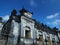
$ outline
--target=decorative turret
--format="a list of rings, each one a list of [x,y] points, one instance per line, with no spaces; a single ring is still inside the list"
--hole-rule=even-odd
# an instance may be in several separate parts
[[[24,9],[26,8],[22,8],[20,11],[21,14],[23,14],[28,11]]]
[[[15,18],[15,17],[17,13],[16,9],[14,9],[11,13],[10,19]]]
[[[28,11],[24,8],[23,7],[20,11],[21,15],[24,15],[30,18],[31,18],[33,13],[32,13]]]
[[[16,9],[14,9],[11,13],[11,15],[16,15],[17,13]]]

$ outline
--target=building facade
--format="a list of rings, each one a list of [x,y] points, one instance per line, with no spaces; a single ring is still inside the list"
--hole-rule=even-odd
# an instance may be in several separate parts
[[[21,14],[17,15],[17,11],[15,10],[12,11],[8,21],[4,24],[1,30],[1,35],[0,39],[1,37],[0,44],[1,42],[4,43],[0,45],[58,45],[60,42],[60,32],[56,27],[52,28],[48,27],[49,26],[42,24],[44,23],[40,23],[34,19],[32,19],[32,17],[33,13],[30,12],[23,8],[19,11],[20,13]],[[3,40],[3,41],[2,42],[2,40]]]

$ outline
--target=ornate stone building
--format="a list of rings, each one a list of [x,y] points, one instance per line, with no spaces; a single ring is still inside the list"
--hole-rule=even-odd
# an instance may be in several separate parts
[[[32,19],[32,15],[34,14],[26,10],[26,9],[23,8],[19,11],[20,13],[19,15],[17,15],[17,11],[15,10],[12,11],[8,21],[4,24],[4,26],[2,27],[2,29],[1,29],[1,37],[0,37],[1,39],[0,39],[0,43],[2,42],[3,44],[0,44],[0,45],[58,45],[60,43],[59,41],[60,41],[60,31],[55,27],[54,28],[51,28],[46,25],[44,25],[43,23],[40,23],[34,19]],[[3,41],[2,41],[3,40]]]

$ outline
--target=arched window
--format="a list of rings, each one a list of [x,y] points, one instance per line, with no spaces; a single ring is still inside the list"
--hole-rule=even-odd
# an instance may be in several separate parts
[[[42,35],[39,35],[39,41],[42,41],[42,37],[43,39]]]
[[[25,29],[25,36],[26,38],[30,38],[31,36],[31,32],[30,27],[26,26]]]
[[[51,45],[50,38],[51,37],[47,37],[48,39],[48,45]]]
[[[43,40],[43,36],[39,34],[39,37],[40,45],[44,45]]]

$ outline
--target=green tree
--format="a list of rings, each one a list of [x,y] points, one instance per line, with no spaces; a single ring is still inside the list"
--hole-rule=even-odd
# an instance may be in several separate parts
[[[1,18],[3,17],[0,17],[0,21],[1,23],[3,19]]]

